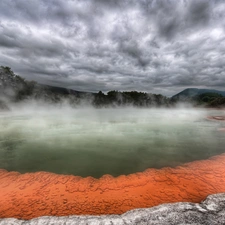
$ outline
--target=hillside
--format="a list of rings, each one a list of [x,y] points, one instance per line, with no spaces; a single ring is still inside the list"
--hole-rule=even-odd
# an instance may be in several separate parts
[[[9,109],[9,104],[33,100],[38,100],[51,104],[61,104],[64,100],[73,107],[76,107],[80,105],[90,105],[98,108],[105,107],[131,106],[138,107],[171,107],[176,106],[177,103],[190,103],[195,106],[208,107],[225,107],[225,91],[206,89],[188,88],[170,98],[164,96],[159,94],[155,94],[133,91],[110,91],[106,94],[100,91],[98,93],[82,92],[61,87],[56,87],[47,85],[39,84],[33,81],[28,81],[15,74],[10,68],[1,66],[0,69],[0,109]]]
[[[12,102],[14,103],[31,99],[39,100],[43,100],[47,102],[54,103],[58,103],[65,99],[66,99],[71,103],[78,103],[81,98],[86,98],[86,99],[90,98],[95,94],[86,92],[81,92],[65,88],[60,87],[56,87],[45,85],[39,84],[33,81],[28,81],[15,74],[9,67],[5,67],[1,66],[0,69],[0,108],[5,108],[2,106],[7,104],[3,102]]]
[[[97,93],[80,92],[78,91],[65,88],[39,84],[35,82],[31,81],[27,81],[19,76],[14,74],[12,70],[8,67],[1,66],[0,69],[0,108],[7,108],[6,102],[10,102],[15,103],[32,99],[39,100],[49,103],[59,104],[64,100],[70,104],[70,105],[75,107],[79,105],[91,105],[98,108],[101,107],[114,107],[123,106],[146,107],[159,107],[163,106],[166,107],[170,106],[170,99],[162,95],[158,94],[154,94],[142,92],[132,91],[128,92],[126,91],[122,92],[113,90],[114,91],[110,91],[106,94],[100,91]]]
[[[193,104],[195,106],[207,107],[211,107],[220,108],[225,107],[225,91],[222,91],[210,89],[202,89],[192,88],[188,88],[177,94],[172,97],[171,100],[172,103],[184,102],[188,102]]]
[[[216,93],[221,95],[225,97],[225,91],[222,91],[210,89],[201,89],[193,88],[189,88],[187,89],[186,89],[180,92],[173,96],[172,97],[171,99],[174,100],[187,100],[198,95],[200,95],[206,93]]]

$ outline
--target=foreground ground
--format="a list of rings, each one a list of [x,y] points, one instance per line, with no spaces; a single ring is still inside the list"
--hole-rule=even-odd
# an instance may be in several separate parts
[[[21,174],[17,172],[8,172],[4,170],[0,170],[0,214],[2,218],[12,217],[23,219],[30,219],[36,217],[50,215],[59,216],[89,214],[91,215],[110,214],[121,214],[131,209],[149,207],[155,206],[163,203],[182,202],[199,202],[206,198],[209,194],[225,192],[225,154],[205,160],[192,162],[176,168],[164,168],[159,170],[153,169],[149,169],[141,173],[132,174],[127,176],[120,176],[116,178],[106,175],[99,179],[95,179],[90,177],[84,178],[69,175],[59,175],[51,173],[43,172]]]

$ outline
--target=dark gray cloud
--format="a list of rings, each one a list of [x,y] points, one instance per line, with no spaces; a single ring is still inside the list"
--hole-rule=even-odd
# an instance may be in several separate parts
[[[28,79],[51,85],[56,85],[86,91],[132,90],[144,91],[164,94],[169,96],[188,87],[202,87],[223,89],[225,84],[225,65],[224,61],[225,51],[225,2],[221,0],[107,0],[29,0],[0,0],[0,64],[10,66],[18,74]]]

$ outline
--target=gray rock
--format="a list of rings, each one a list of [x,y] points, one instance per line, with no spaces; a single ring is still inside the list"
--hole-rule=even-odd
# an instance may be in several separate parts
[[[121,215],[90,216],[71,216],[57,217],[49,216],[41,217],[30,220],[25,221],[11,218],[4,219],[0,219],[0,225],[67,225],[125,225],[129,224],[152,225],[185,225],[202,225],[200,224],[209,225],[220,225],[225,224],[225,193],[209,195],[204,201],[199,204],[191,203],[185,203],[163,204],[155,207],[142,209],[138,209],[132,210]]]

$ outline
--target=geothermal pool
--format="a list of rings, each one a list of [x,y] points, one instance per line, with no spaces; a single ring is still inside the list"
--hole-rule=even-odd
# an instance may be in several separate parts
[[[143,171],[148,168],[174,167],[182,164],[186,162],[208,158],[225,152],[224,145],[224,133],[218,130],[225,124],[219,121],[218,122],[207,120],[206,117],[211,115],[216,116],[224,115],[224,111],[197,109],[136,109],[132,108],[102,109],[82,108],[84,109],[50,109],[46,111],[39,110],[3,112],[0,113],[0,168],[10,171],[17,171],[23,173],[29,172],[44,171],[52,172],[60,174],[70,174],[82,176],[82,177],[91,176],[98,178],[105,174],[109,174],[115,176]]]

